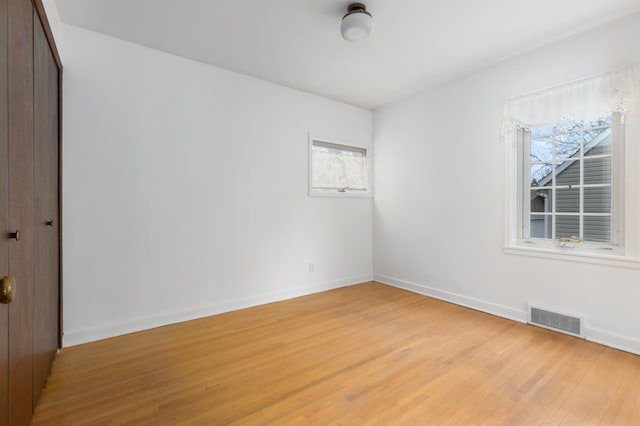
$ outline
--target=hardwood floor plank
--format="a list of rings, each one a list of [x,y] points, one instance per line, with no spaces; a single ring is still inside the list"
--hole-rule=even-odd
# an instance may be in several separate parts
[[[640,424],[640,357],[375,283],[368,283],[141,332],[63,350],[59,355],[50,382],[42,394],[34,418],[33,425],[73,425],[120,424],[124,425],[227,424],[541,424]]]

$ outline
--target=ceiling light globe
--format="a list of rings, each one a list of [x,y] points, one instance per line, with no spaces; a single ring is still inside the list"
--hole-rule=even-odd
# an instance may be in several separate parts
[[[342,37],[349,42],[359,42],[367,40],[372,36],[374,29],[374,25],[372,17],[368,12],[362,11],[363,12],[348,13],[343,19],[340,26]]]

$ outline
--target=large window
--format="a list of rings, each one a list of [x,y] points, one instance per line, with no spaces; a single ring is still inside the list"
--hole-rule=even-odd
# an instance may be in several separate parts
[[[622,177],[618,155],[620,151],[620,115],[616,113],[597,120],[586,122],[567,122],[551,127],[522,130],[523,181],[522,198],[522,237],[552,240],[558,240],[562,243],[591,243],[615,245],[619,242],[619,214],[622,201],[618,195]]]
[[[354,196],[355,195],[370,195],[370,185],[369,180],[370,170],[368,148],[320,140],[310,139],[310,195]]]
[[[571,255],[581,256],[581,261],[614,264],[631,261],[634,265],[640,257],[640,223],[635,219],[640,213],[640,173],[636,171],[640,156],[640,65],[605,73],[512,98],[505,102],[502,137],[506,154],[505,205],[505,250],[509,253],[561,258],[576,261]]]

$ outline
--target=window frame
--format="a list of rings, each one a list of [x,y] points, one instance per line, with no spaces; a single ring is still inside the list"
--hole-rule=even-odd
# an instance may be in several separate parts
[[[334,138],[319,137],[310,133],[308,135],[308,196],[313,197],[362,198],[373,198],[373,187],[372,148],[370,144],[357,143],[348,141],[338,140]],[[314,142],[330,145],[334,145],[338,147],[353,148],[353,151],[363,151],[367,162],[367,191],[351,192],[347,190],[343,192],[336,189],[321,189],[313,188],[313,150]]]
[[[612,133],[611,138],[611,243],[593,242],[561,242],[558,238],[550,239],[530,237],[529,221],[530,217],[530,186],[529,182],[530,166],[529,158],[530,154],[530,131],[523,129],[518,130],[515,149],[516,158],[515,171],[517,179],[516,188],[517,195],[514,200],[516,204],[516,235],[514,240],[516,246],[532,249],[542,249],[548,252],[556,251],[564,254],[570,251],[589,255],[620,256],[625,256],[625,240],[624,217],[625,207],[624,202],[625,186],[624,153],[626,143],[625,139],[624,116],[615,112],[612,116],[611,129]],[[583,143],[581,143],[580,159],[581,163],[581,173],[580,191],[584,191],[584,162]],[[579,217],[585,217],[581,202]]]

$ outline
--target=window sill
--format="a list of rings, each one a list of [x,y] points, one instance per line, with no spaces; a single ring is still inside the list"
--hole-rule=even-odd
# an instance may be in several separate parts
[[[330,191],[322,192],[324,191],[313,191],[309,193],[309,197],[322,197],[345,198],[373,198],[373,194],[369,192],[365,193],[346,192]]]
[[[503,246],[503,251],[505,254],[525,256],[581,263],[631,269],[640,269],[640,259],[633,258],[619,254],[614,254],[598,253],[592,250],[586,250],[578,248],[540,247],[533,247],[527,244],[526,246],[522,245],[511,245]]]

